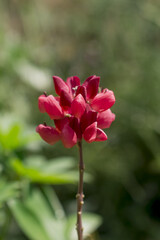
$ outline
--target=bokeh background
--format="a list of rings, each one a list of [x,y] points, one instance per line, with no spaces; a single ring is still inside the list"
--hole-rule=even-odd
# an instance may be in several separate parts
[[[39,113],[37,105],[37,98],[44,90],[49,94],[54,93],[52,75],[57,75],[65,79],[69,76],[75,75],[79,76],[82,82],[90,75],[96,75],[101,76],[101,85],[114,91],[116,98],[116,103],[112,110],[116,115],[116,120],[106,132],[108,136],[108,141],[101,143],[84,144],[84,154],[86,170],[88,174],[85,185],[85,203],[84,210],[95,214],[91,233],[87,239],[98,240],[160,240],[160,234],[160,84],[160,2],[156,0],[65,0],[0,0],[0,131],[0,240],[54,240],[58,227],[54,230],[50,238],[42,234],[38,229],[42,229],[41,225],[35,225],[41,216],[45,222],[45,215],[36,217],[30,227],[25,227],[34,219],[31,219],[32,211],[38,203],[38,199],[45,198],[48,203],[49,196],[46,192],[54,193],[60,201],[67,216],[76,211],[75,194],[77,190],[75,175],[68,172],[71,165],[76,172],[78,161],[78,154],[76,146],[71,150],[64,149],[60,142],[52,147],[42,142],[35,133],[35,126],[45,121],[49,124],[49,119],[46,115]],[[42,170],[36,176],[40,162],[46,166],[51,163],[55,163],[57,158],[60,158],[61,166],[64,170],[63,175],[57,181],[51,177],[46,179]],[[65,236],[58,235],[58,240],[72,239]],[[67,168],[62,164],[67,156]],[[73,167],[70,157],[74,159]],[[53,228],[53,222],[48,229]],[[93,220],[90,215],[89,223]],[[31,200],[26,203],[26,198]],[[34,201],[35,205],[31,206]],[[55,207],[59,209],[59,205]]]

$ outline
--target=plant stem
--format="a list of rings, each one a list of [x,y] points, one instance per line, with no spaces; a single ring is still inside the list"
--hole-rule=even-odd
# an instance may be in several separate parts
[[[85,166],[84,166],[82,150],[82,142],[80,142],[78,143],[79,151],[79,177],[78,192],[76,196],[77,198],[77,223],[76,227],[78,236],[78,240],[83,240],[83,234],[82,217],[82,208],[84,203],[83,198],[84,198],[83,189],[83,177]]]

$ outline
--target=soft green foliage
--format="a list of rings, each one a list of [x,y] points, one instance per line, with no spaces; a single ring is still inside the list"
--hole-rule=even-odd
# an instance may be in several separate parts
[[[25,128],[23,131],[21,123],[12,121],[7,123],[5,129],[2,130],[3,123],[0,126],[1,129],[0,134],[1,158],[0,165],[0,216],[0,239],[6,239],[6,237],[13,238],[15,234],[11,229],[11,220],[12,218],[16,220],[19,226],[25,234],[30,240],[66,240],[75,239],[72,236],[75,229],[75,222],[71,221],[72,218],[66,216],[62,207],[56,195],[51,187],[45,187],[38,189],[31,186],[35,183],[40,184],[65,184],[77,183],[78,177],[77,169],[75,172],[75,160],[71,157],[64,157],[47,160],[46,158],[40,155],[33,155],[24,158],[23,155],[18,152],[25,152],[29,143],[37,141],[39,139],[28,135],[23,135]],[[89,234],[95,231],[101,222],[101,218],[96,215],[89,215],[84,216],[86,228],[86,234]],[[86,181],[91,180],[90,174],[86,174]],[[92,217],[92,221],[89,221],[88,217]]]
[[[78,178],[78,176],[77,171],[72,170],[74,163],[73,159],[69,158],[64,159],[66,158],[53,159],[51,160],[47,163],[44,159],[38,162],[38,166],[35,166],[35,162],[39,158],[35,157],[30,158],[28,163],[28,159],[23,161],[27,164],[23,164],[21,160],[14,158],[13,160],[12,158],[10,163],[14,171],[20,176],[28,179],[32,182],[38,183],[49,184],[60,184],[73,183],[77,182]]]
[[[160,232],[159,224],[160,220],[160,195],[159,191],[160,185],[160,125],[159,121],[160,111],[160,46],[159,42],[160,36],[160,2],[148,0],[87,0],[75,1],[69,0],[65,1],[59,0],[33,0],[21,1],[0,1],[0,42],[1,46],[0,61],[0,105],[1,119],[3,114],[9,113],[8,120],[11,113],[27,125],[27,129],[34,125],[33,134],[36,125],[45,121],[49,124],[53,124],[46,115],[38,113],[37,98],[44,90],[49,94],[53,92],[51,75],[58,75],[65,78],[71,75],[78,75],[83,80],[88,76],[92,74],[100,75],[102,80],[100,85],[114,90],[117,101],[113,109],[116,114],[116,120],[107,132],[108,138],[108,143],[84,144],[85,169],[93,174],[94,182],[85,185],[85,193],[86,197],[85,208],[99,214],[103,217],[103,224],[93,239],[99,240],[115,240],[119,239],[128,240],[159,240]],[[19,127],[13,127],[15,136],[11,133],[11,138],[4,135],[9,134],[10,126],[4,132],[4,126],[8,121],[4,121],[0,128],[1,141],[0,146],[0,174],[9,177],[4,179],[9,185],[13,179],[16,181],[24,178],[9,165],[11,158],[19,159],[21,168],[28,168],[25,161],[28,156],[37,154],[50,159],[65,156],[73,156],[77,160],[77,149],[67,150],[59,143],[51,147],[41,141],[37,142],[33,141],[24,146],[23,142],[26,137],[26,131],[22,130],[23,137],[17,136]],[[56,186],[56,191],[67,212],[72,213],[73,209],[72,201],[76,191],[75,185],[64,185]],[[15,232],[6,239],[25,240],[23,236],[14,225]],[[22,182],[23,192],[27,192],[27,186],[28,176]],[[6,219],[0,211],[0,225]],[[33,160],[34,168],[38,169],[38,162]],[[45,159],[47,163],[45,167],[50,163]]]
[[[16,183],[16,181],[12,183],[10,183],[6,181],[3,179],[1,179],[0,182],[0,206],[1,208],[2,204],[12,198],[17,196],[18,194],[18,190],[20,187],[18,181]]]
[[[24,128],[22,123],[14,120],[14,118],[10,115],[6,115],[6,116],[1,118],[0,127],[0,145],[2,150],[7,152],[9,151],[13,151],[16,149],[18,149],[25,146],[25,148],[27,144],[39,138],[33,132],[31,133],[27,132]],[[8,120],[9,117],[9,122]]]
[[[9,202],[9,206],[16,220],[21,228],[28,237],[32,240],[74,240],[76,237],[75,224],[76,220],[75,215],[73,216],[66,217],[64,213],[63,209],[58,201],[57,197],[53,194],[49,197],[47,201],[44,195],[39,191],[35,189],[26,199],[22,201],[16,200],[12,200]],[[85,230],[84,235],[87,236],[91,233],[94,232],[101,223],[101,218],[95,214],[85,213],[83,217],[84,221]],[[48,188],[44,188],[44,192],[51,194],[52,189]]]

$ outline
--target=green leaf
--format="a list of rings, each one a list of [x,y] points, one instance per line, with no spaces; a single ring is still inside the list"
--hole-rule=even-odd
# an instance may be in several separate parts
[[[9,205],[14,216],[21,228],[26,234],[28,237],[34,240],[65,240],[64,231],[65,224],[65,220],[60,220],[56,219],[54,215],[51,207],[46,200],[42,193],[38,190],[33,190],[26,200],[19,202],[21,201],[10,201]]]
[[[37,169],[33,167],[29,167],[24,165],[19,159],[13,158],[15,159],[11,159],[10,164],[13,169],[14,169],[19,176],[24,177],[28,179],[33,182],[49,184],[64,184],[73,183],[78,180],[78,175],[76,171],[70,171],[63,173],[56,173],[50,174],[52,173],[46,173],[45,168],[45,167],[42,169]],[[47,163],[46,164],[47,166]]]
[[[30,156],[24,159],[26,160],[24,160],[25,166],[30,167],[36,169],[42,169],[44,165],[45,167],[46,163],[46,158],[44,156],[40,155],[35,155],[37,156],[33,155],[35,156]]]
[[[22,203],[20,201],[12,200],[9,204],[9,206],[11,210],[13,215],[21,228],[28,237],[32,240],[51,240],[48,236],[39,219],[31,210]]]
[[[84,231],[84,237],[86,237],[97,230],[97,228],[101,225],[102,221],[101,217],[95,214],[88,213],[84,213],[82,216],[83,225]],[[77,237],[77,233],[75,228],[76,222],[76,215],[71,215],[68,219],[67,223],[66,224],[66,232],[67,240],[75,240]]]
[[[32,156],[25,159],[25,165],[32,168],[33,167],[37,169],[39,169],[44,170],[42,171],[49,174],[58,173],[63,173],[71,169],[75,166],[75,162],[73,158],[69,157],[65,157],[53,159],[47,160],[42,156],[38,156],[40,155],[36,156]]]
[[[2,203],[18,195],[19,184],[20,183],[16,182],[11,183],[6,181],[2,179],[0,181],[0,204],[4,204]]]
[[[13,122],[5,120],[7,118],[4,118],[3,121],[1,119],[0,124],[0,144],[3,149],[8,150],[13,150],[24,146],[30,142],[32,142],[38,139],[35,132],[34,135],[32,130],[32,133],[28,133],[28,129],[27,132],[24,128],[22,123],[20,122]],[[9,116],[8,117],[9,119]]]
[[[19,125],[18,124],[14,124],[7,129],[7,131],[5,131],[1,129],[0,130],[0,142],[3,148],[5,149],[9,149],[9,150],[17,148],[20,145],[19,136],[21,129]]]
[[[53,213],[51,206],[48,203],[41,192],[38,190],[34,190],[31,195],[30,198],[27,199],[26,204],[35,215],[37,215],[41,222],[42,222],[43,226],[46,230],[51,240],[57,240],[61,239],[63,240],[64,232],[64,219],[59,221]],[[38,210],[41,209],[41,211]]]
[[[62,157],[64,158],[60,158],[52,159],[45,164],[44,169],[45,172],[48,173],[63,173],[69,170],[75,166],[75,162],[73,158],[69,157]]]
[[[48,186],[45,186],[42,188],[44,193],[47,198],[49,203],[50,203],[50,207],[51,205],[53,212],[54,210],[55,217],[58,219],[64,219],[65,217],[65,213],[61,204],[58,198],[53,190],[54,189]]]

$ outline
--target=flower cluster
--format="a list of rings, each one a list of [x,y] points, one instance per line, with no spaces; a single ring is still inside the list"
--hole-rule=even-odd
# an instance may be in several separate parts
[[[76,143],[82,140],[83,137],[85,141],[90,143],[94,141],[103,141],[107,140],[107,136],[102,129],[110,127],[111,123],[115,120],[115,116],[110,109],[115,102],[115,97],[113,92],[107,89],[100,89],[99,86],[100,77],[94,75],[87,78],[81,86],[80,80],[77,76],[69,77],[66,82],[57,76],[53,76],[55,90],[58,96],[48,95],[44,94],[39,97],[38,102],[40,112],[47,113],[52,120],[54,120],[55,127],[48,126],[45,124],[41,124],[37,126],[36,130],[42,138],[43,140],[52,145],[61,140],[65,148],[69,148],[73,147]]]

